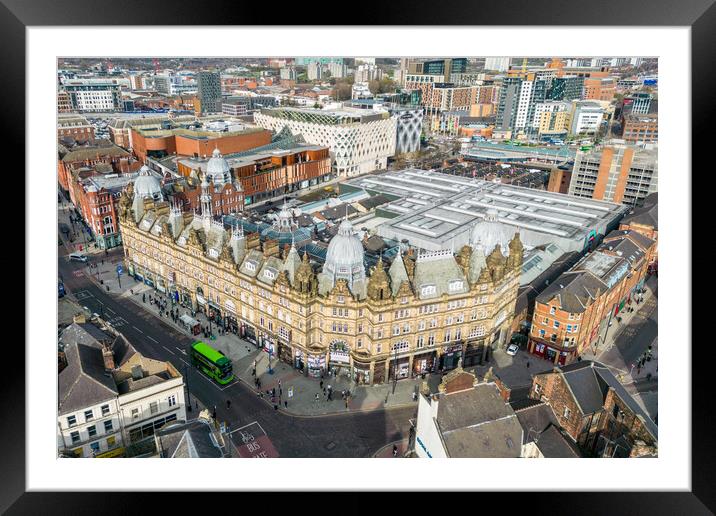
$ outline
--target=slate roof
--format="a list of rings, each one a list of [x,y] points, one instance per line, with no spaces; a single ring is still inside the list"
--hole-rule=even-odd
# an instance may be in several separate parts
[[[658,230],[658,217],[657,194],[653,193],[646,197],[642,206],[633,210],[633,211],[622,219],[621,224],[639,224],[652,227]]]
[[[68,365],[58,374],[58,414],[68,414],[115,398],[118,393],[113,378],[105,373],[104,363],[101,349],[89,345],[71,341],[65,348],[65,352]]]
[[[187,422],[179,422],[166,425],[155,433],[155,440],[162,457],[169,458],[220,458],[224,455],[212,437],[211,429],[208,423],[200,419]]]
[[[589,302],[595,299],[598,290],[602,293],[608,289],[607,285],[589,271],[568,271],[560,276],[543,291],[537,296],[536,300],[541,303],[549,303],[552,299],[556,297],[562,309],[572,313],[580,313],[584,311]]]
[[[532,442],[551,425],[557,425],[559,424],[550,406],[543,402],[539,401],[525,408],[515,410],[516,415],[523,429],[524,433],[523,443]]]
[[[387,196],[383,194],[378,194],[363,200],[356,202],[366,210],[370,210],[375,208],[383,204],[390,202],[394,199]]]
[[[640,405],[634,399],[608,368],[602,364],[592,361],[584,360],[554,369],[561,373],[584,416],[602,410],[606,395],[610,387],[614,389],[615,393],[627,406],[635,414],[640,417],[647,431],[656,439],[658,438],[658,427]],[[552,374],[552,371],[538,374]]]
[[[462,270],[452,255],[446,256],[442,258],[428,261],[422,261],[419,257],[416,263],[414,277],[415,290],[421,299],[439,298],[445,293],[457,294],[466,293],[470,288]],[[454,280],[463,280],[463,288],[450,292],[449,287],[449,283]],[[436,290],[435,294],[422,295],[422,287],[430,285],[436,286]]]
[[[522,429],[512,408],[501,397],[495,383],[484,383],[467,390],[440,396],[436,419],[449,457],[520,457],[521,451]]]
[[[554,425],[550,425],[545,431],[540,434],[536,442],[537,447],[545,458],[580,458],[582,455],[577,446]]]

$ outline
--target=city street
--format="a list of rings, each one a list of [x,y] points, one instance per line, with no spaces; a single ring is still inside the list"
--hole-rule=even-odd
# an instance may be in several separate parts
[[[411,406],[382,409],[366,412],[347,412],[342,414],[313,417],[297,417],[275,410],[244,383],[236,381],[226,386],[220,386],[189,367],[185,350],[193,342],[190,338],[146,311],[137,309],[133,302],[103,290],[87,277],[87,265],[70,261],[60,252],[59,271],[65,282],[66,290],[77,299],[79,304],[100,315],[125,335],[140,352],[148,357],[171,362],[177,369],[186,374],[192,398],[197,397],[204,406],[217,409],[218,421],[228,421],[230,431],[256,422],[263,429],[266,438],[281,457],[369,457],[384,445],[408,437],[409,418],[414,417],[415,408]],[[110,252],[108,260],[122,252],[120,248]],[[195,408],[188,417],[195,418],[198,414]],[[226,409],[226,400],[232,400],[230,409]],[[135,281],[129,277],[125,281]]]

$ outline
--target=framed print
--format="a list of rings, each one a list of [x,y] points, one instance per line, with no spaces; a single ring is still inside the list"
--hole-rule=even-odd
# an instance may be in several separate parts
[[[138,10],[124,1],[93,10],[78,2],[3,2],[4,68],[8,74],[5,114],[14,124],[6,142],[25,149],[26,337],[24,368],[6,366],[3,429],[3,510],[14,513],[129,511],[134,491],[191,491],[201,497],[220,491],[350,492],[357,501],[361,491],[511,491],[540,512],[711,514],[715,508],[709,434],[708,344],[694,345],[691,275],[708,267],[691,266],[691,168],[707,149],[690,141],[709,132],[715,8],[709,1],[643,7],[635,3],[487,5],[385,5],[370,27],[340,18],[316,20],[296,8],[294,25],[276,25],[248,4],[237,15],[224,3],[198,13],[192,4],[155,2]],[[658,183],[662,183],[662,227],[658,228]],[[48,285],[58,281],[57,303]]]

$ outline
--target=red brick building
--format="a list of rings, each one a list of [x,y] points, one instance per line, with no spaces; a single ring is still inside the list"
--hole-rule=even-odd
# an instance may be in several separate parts
[[[129,152],[109,142],[96,141],[89,145],[68,149],[63,146],[59,146],[58,175],[58,181],[64,190],[69,190],[71,170],[82,168],[92,168],[99,164],[109,165],[112,171],[116,173],[128,173],[137,170],[140,165],[131,156]]]
[[[82,144],[95,139],[94,125],[93,127],[84,116],[77,115],[59,115],[57,122],[57,135],[59,140],[62,141],[69,138],[75,142]]]
[[[563,274],[536,297],[528,344],[529,352],[562,365],[572,363],[586,351],[594,352],[611,321],[611,317],[616,316],[630,302],[635,291],[642,288],[647,275],[649,262],[655,250],[655,242],[636,232],[615,230],[608,235],[597,249],[583,258],[569,271]]]
[[[257,147],[269,144],[271,140],[271,134],[269,130],[251,127],[239,131],[221,132],[186,129],[163,129],[131,127],[131,134],[133,153],[144,163],[147,157],[159,158],[171,155],[200,157],[210,156],[216,147],[224,154],[228,154],[245,151]]]
[[[552,371],[535,374],[529,398],[541,400],[549,405],[563,430],[585,453],[600,457],[657,456],[658,447],[658,429],[656,424],[625,389],[619,381],[605,365],[591,361],[582,361],[562,367],[557,367]]]
[[[622,137],[628,144],[658,143],[658,117],[656,114],[644,115],[630,114],[625,116],[622,122]]]
[[[331,160],[328,147],[309,145],[297,145],[290,149],[259,150],[255,153],[246,153],[242,156],[236,157],[229,156],[225,161],[234,180],[240,183],[243,194],[243,203],[249,205],[263,199],[273,197],[323,182],[331,176]],[[213,158],[209,160],[193,158],[177,159],[177,170],[182,175],[188,177],[193,173],[197,177],[208,170]],[[214,204],[213,213],[221,213],[221,209]],[[225,180],[214,183],[224,184]]]

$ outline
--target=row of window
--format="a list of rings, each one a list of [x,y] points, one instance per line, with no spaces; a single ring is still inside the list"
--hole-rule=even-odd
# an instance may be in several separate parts
[[[81,441],[80,431],[74,431],[70,433],[71,443],[76,444]],[[92,425],[87,428],[88,439],[94,438],[97,434],[97,425]],[[113,424],[112,420],[106,420],[103,425],[105,434],[113,431]]]
[[[93,409],[89,409],[84,412],[84,421],[88,422],[92,421],[95,417],[94,411]],[[67,416],[67,421],[68,427],[72,427],[77,425],[78,421],[76,415]],[[107,416],[110,412],[110,408],[108,404],[100,406],[101,417]]]

